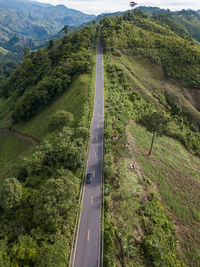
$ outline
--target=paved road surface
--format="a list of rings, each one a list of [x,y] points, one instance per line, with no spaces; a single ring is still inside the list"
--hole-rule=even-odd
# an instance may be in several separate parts
[[[79,225],[77,238],[75,246],[74,253],[72,261],[72,267],[95,267],[100,266],[100,248],[101,226],[101,202],[102,180],[103,156],[103,138],[104,116],[104,100],[103,77],[103,56],[101,42],[99,37],[98,42],[97,52],[96,75],[96,82],[95,93],[94,108],[92,128],[91,139],[89,154],[88,167],[87,172],[91,172],[93,176],[91,184],[85,184],[83,195],[83,201],[82,208]]]

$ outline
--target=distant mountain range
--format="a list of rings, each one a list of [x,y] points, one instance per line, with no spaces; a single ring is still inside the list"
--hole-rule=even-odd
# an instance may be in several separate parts
[[[28,45],[32,47],[41,43],[41,41],[48,39],[62,29],[63,25],[74,26],[78,26],[83,23],[91,20],[96,17],[93,15],[88,15],[74,9],[70,9],[63,5],[59,5],[55,6],[48,4],[43,4],[38,2],[25,0],[0,0],[0,46],[6,49],[13,51],[18,51],[17,48],[26,45]]]

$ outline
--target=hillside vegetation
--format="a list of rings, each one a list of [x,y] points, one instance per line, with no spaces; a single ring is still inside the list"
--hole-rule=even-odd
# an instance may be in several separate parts
[[[145,7],[143,6],[138,8],[139,9],[146,13],[148,16],[153,17],[158,16],[156,17],[163,18],[163,17],[168,19],[166,20],[172,20],[177,23],[177,26],[181,27],[183,31],[183,29],[195,39],[200,42],[199,30],[200,32],[200,13],[199,11],[195,11],[191,9],[178,11],[173,12],[168,9],[167,10],[158,8],[156,7]]]
[[[113,19],[109,18],[105,18],[104,25],[107,26],[107,31],[102,31],[103,40],[106,41],[107,48],[114,52],[118,49],[130,54],[140,54],[150,58],[155,62],[162,65],[164,70],[165,76],[170,78],[174,78],[181,82],[185,86],[196,88],[200,88],[200,74],[199,70],[200,58],[200,48],[198,43],[194,43],[192,42],[177,36],[176,32],[160,25],[147,18],[145,14],[140,11],[133,13],[126,13],[123,17],[117,17]]]
[[[105,173],[105,188],[109,189],[105,199],[105,250],[104,260],[105,266],[196,266],[200,264],[199,251],[200,247],[199,238],[199,198],[200,176],[199,160],[200,152],[200,136],[198,128],[200,121],[199,105],[196,101],[199,97],[199,47],[197,43],[180,35],[180,31],[176,32],[177,26],[173,30],[148,18],[141,13],[126,14],[122,17],[108,18],[102,20],[102,37],[104,45],[105,56],[106,115],[105,141],[106,147],[104,175]],[[149,123],[145,119],[147,115],[157,113],[163,113],[169,121],[168,127],[163,137],[155,138],[152,156],[148,156],[153,135],[147,131]],[[195,68],[188,69],[192,61]],[[194,74],[195,84],[191,80]],[[197,59],[194,63],[193,58]]]
[[[92,87],[93,79],[92,74],[94,63],[93,48],[95,37],[95,27],[91,26],[68,35],[49,45],[45,48],[36,52],[28,53],[25,59],[13,75],[2,83],[0,107],[2,111],[0,124],[4,127],[10,127],[23,133],[27,133],[40,139],[41,145],[36,147],[31,143],[19,138],[11,133],[0,133],[0,145],[2,153],[0,160],[1,175],[0,186],[0,227],[1,231],[0,242],[0,266],[68,266],[75,217],[79,209],[78,201],[81,181],[86,158],[92,107]],[[21,115],[16,117],[19,111]]]

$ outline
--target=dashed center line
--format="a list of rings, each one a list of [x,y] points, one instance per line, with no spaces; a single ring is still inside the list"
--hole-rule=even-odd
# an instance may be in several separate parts
[[[95,151],[95,156],[96,158],[97,154]]]
[[[88,241],[90,241],[90,230],[88,230]]]
[[[93,179],[95,176],[95,171],[93,171]]]
[[[93,204],[93,196],[91,196],[91,204]]]

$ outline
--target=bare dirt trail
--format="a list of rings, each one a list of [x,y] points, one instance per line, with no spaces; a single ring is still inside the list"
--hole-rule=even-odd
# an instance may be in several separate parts
[[[30,135],[19,132],[13,129],[7,128],[1,128],[0,130],[0,134],[3,133],[10,133],[24,140],[26,140],[31,142],[38,146],[40,146],[41,143],[40,143],[39,139],[36,138]]]
[[[142,171],[140,166],[137,162],[137,161],[134,155],[134,149],[136,149],[136,145],[134,140],[129,130],[130,127],[133,122],[131,119],[128,124],[126,126],[126,133],[128,140],[129,144],[128,142],[128,148],[132,156],[132,166],[129,167],[133,167],[137,175],[139,183],[143,185],[143,176]]]

